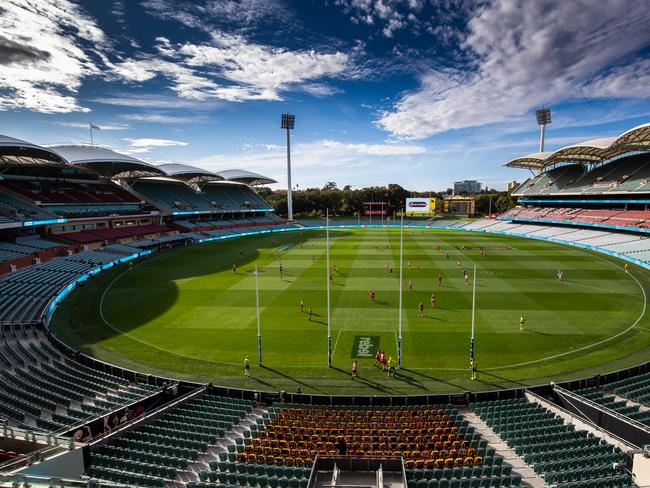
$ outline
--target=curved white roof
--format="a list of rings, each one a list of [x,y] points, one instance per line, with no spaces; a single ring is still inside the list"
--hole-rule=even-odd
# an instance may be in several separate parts
[[[166,163],[156,166],[163,171],[169,176],[181,179],[194,179],[198,178],[203,179],[208,178],[217,180],[222,178],[218,174],[193,166],[181,163]]]
[[[538,153],[533,153],[513,159],[504,164],[508,167],[531,169],[539,169],[545,166],[544,162],[553,152],[536,152]]]
[[[0,134],[0,154],[6,154],[14,156],[25,156],[34,157],[38,159],[43,159],[50,163],[66,164],[67,162],[64,157],[49,148],[36,145],[23,140]],[[33,164],[39,161],[25,161],[24,164]],[[21,164],[20,160],[17,159],[10,162]]]
[[[217,172],[217,174],[226,180],[240,182],[253,186],[257,185],[278,183],[277,181],[269,177],[264,176],[260,174],[245,170],[235,169],[229,169]]]
[[[70,164],[82,166],[90,170],[108,177],[138,177],[154,175],[161,175],[165,173],[154,165],[130,156],[116,152],[110,149],[96,146],[78,145],[62,145],[58,146],[52,146],[51,149],[62,155]]]
[[[553,152],[536,153],[516,158],[507,162],[504,166],[531,169],[542,169],[553,164],[561,162],[572,162],[601,163],[610,159],[628,152],[639,151],[650,152],[650,122],[633,128],[617,136],[594,139],[567,146]]]

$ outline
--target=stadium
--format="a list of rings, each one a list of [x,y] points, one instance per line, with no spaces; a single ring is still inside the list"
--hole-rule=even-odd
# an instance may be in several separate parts
[[[134,6],[116,2],[111,13],[117,25],[110,40],[74,2],[53,10],[35,0],[39,12],[21,11],[25,24],[41,30],[38,47],[18,43],[29,37],[19,22],[6,22],[20,2],[0,8],[0,23],[14,38],[0,37],[0,65],[11,67],[0,78],[0,129],[0,173],[0,487],[319,488],[481,488],[517,486],[559,488],[650,487],[650,122],[635,123],[602,138],[611,121],[583,123],[578,131],[544,142],[552,112],[545,105],[535,111],[541,132],[539,152],[519,156],[529,130],[472,121],[482,132],[475,143],[456,119],[484,119],[466,99],[480,105],[481,91],[464,94],[459,113],[448,104],[434,112],[414,91],[402,93],[391,114],[377,102],[373,122],[395,138],[382,143],[340,142],[330,133],[366,130],[358,124],[329,124],[321,99],[346,91],[327,77],[353,84],[372,75],[378,85],[403,75],[404,64],[430,68],[394,38],[408,21],[415,37],[441,30],[415,22],[417,13],[448,14],[408,1],[412,14],[399,13],[397,5],[336,2],[354,29],[387,22],[377,35],[399,54],[400,69],[368,56],[374,38],[353,41],[350,53],[284,48],[248,35],[268,22],[307,44],[316,35],[263,5],[224,1],[199,7],[151,2],[158,20],[184,26],[156,25],[156,57],[111,52],[123,39],[134,49],[142,42],[122,26]],[[445,164],[430,156],[431,147],[409,142],[458,130],[460,137],[435,147],[436,157],[452,154],[451,173],[468,189],[467,148],[479,152],[483,172],[514,171],[527,179],[511,186],[493,206],[491,191],[408,191],[392,182],[412,176],[423,189]],[[315,134],[320,116],[327,120],[327,138],[290,146],[297,117],[283,108],[271,117],[260,104],[244,117],[231,105],[289,102],[306,115]],[[437,103],[466,79],[445,67],[421,80],[426,97]],[[476,10],[460,47],[481,41],[497,52],[477,26],[525,7],[505,8],[492,17],[489,1]],[[243,156],[199,157],[184,151],[191,133],[213,123],[197,137],[202,147],[240,143]],[[246,8],[246,29],[217,31],[210,16],[228,19]],[[287,144],[272,144],[254,134],[271,119]],[[486,154],[503,133],[515,136],[504,144],[506,157],[492,166]],[[75,122],[60,113],[87,112],[85,101],[108,122]],[[359,167],[378,184],[335,186]],[[143,85],[171,82],[173,98],[152,92],[137,98]],[[81,80],[105,73],[108,88],[86,92]],[[591,87],[584,82],[573,94],[586,118],[595,117],[581,97]],[[611,94],[600,85],[617,69],[602,65],[595,92]],[[98,131],[128,131],[130,136],[97,142]],[[56,64],[63,66],[65,91],[55,91]],[[72,134],[66,143],[42,143],[49,134]],[[573,127],[567,103],[557,130]],[[455,117],[443,130],[434,124],[449,110]],[[519,123],[535,103],[509,113]],[[185,33],[193,28],[208,34],[210,44]],[[232,68],[248,48],[253,54],[249,64]],[[47,63],[48,81],[38,80],[38,63]],[[325,204],[316,210],[306,204],[317,193]],[[101,112],[102,104],[141,112]],[[328,181],[322,189],[308,187],[311,177]],[[78,138],[75,129],[89,131],[90,144]],[[341,113],[354,113],[348,100],[340,101]],[[413,103],[412,123],[400,112]],[[444,42],[459,36],[450,23]],[[392,157],[386,178],[380,158]],[[342,49],[343,41],[326,36],[326,42]],[[425,165],[407,157],[427,153]],[[43,51],[49,40],[63,51]],[[638,21],[626,25],[632,39]],[[60,15],[57,32],[47,25]]]

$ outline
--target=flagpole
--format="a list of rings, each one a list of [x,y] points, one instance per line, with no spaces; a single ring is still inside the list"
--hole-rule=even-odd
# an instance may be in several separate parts
[[[91,142],[91,147],[95,147],[94,146],[92,127],[92,123],[90,123],[89,126]]]
[[[260,317],[259,296],[258,269],[257,265],[255,265],[255,275],[256,297],[256,307],[257,329],[257,338],[258,360],[258,365],[262,365],[262,354],[261,331]]]
[[[474,360],[474,352],[475,330],[475,314],[476,292],[476,265],[474,265],[473,287],[472,296],[472,311],[471,330],[470,353],[470,368],[474,367],[473,366]]]
[[[327,296],[327,330],[328,352],[328,367],[331,367],[332,362],[331,351],[331,327],[330,304],[330,277],[329,244],[329,211],[330,210],[326,209],[326,274]]]
[[[400,227],[400,259],[399,263],[400,267],[399,282],[399,324],[398,347],[398,367],[401,368],[402,366],[402,317],[403,314],[402,311],[402,298],[403,264],[403,214],[402,212]]]

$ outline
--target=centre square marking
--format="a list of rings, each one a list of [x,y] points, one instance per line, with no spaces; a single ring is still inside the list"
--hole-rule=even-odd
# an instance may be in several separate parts
[[[351,358],[355,359],[374,358],[376,352],[379,348],[380,342],[380,336],[366,336],[356,335],[353,342]]]

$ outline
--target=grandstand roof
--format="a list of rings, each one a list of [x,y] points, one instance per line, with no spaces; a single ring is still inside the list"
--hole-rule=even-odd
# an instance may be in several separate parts
[[[158,166],[167,175],[174,178],[188,182],[196,183],[214,180],[221,180],[223,177],[215,173],[190,165],[179,163],[166,163]]]
[[[602,163],[612,158],[626,153],[635,151],[650,152],[650,122],[633,128],[618,136],[594,139],[567,146],[554,152],[535,153],[517,158],[507,162],[505,166],[518,168],[533,169],[543,169],[556,163],[569,162]]]
[[[252,186],[277,183],[277,181],[269,177],[264,176],[260,174],[245,170],[233,169],[218,171],[217,174],[226,180],[240,182]]]
[[[611,148],[612,144],[617,140],[616,136],[585,141],[562,148],[552,153],[545,161],[545,166],[559,162],[586,162],[597,163],[617,155],[621,152]]]
[[[625,132],[618,137],[613,145],[619,147],[624,147],[628,150],[648,150],[650,147],[650,123],[646,123],[633,128]]]
[[[18,139],[4,135],[0,135],[0,164],[23,165],[46,164],[66,164],[65,159],[61,157],[58,153],[48,148],[43,147]]]
[[[145,162],[127,155],[122,154],[103,147],[82,145],[63,145],[61,146],[54,146],[51,148],[66,159],[71,164],[82,167],[106,177],[113,178],[138,178],[146,176],[161,175],[166,174],[154,165]]]
[[[548,157],[553,153],[549,152],[538,152],[516,158],[507,162],[505,166],[514,168],[535,169],[541,169],[545,166],[545,162]]]

